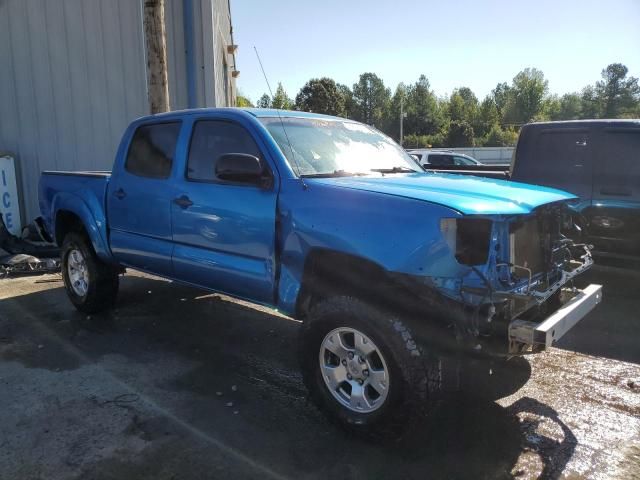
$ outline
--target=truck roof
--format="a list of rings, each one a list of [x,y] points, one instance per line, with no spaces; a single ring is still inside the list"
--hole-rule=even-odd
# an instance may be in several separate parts
[[[333,116],[308,112],[288,110],[282,110],[267,108],[255,108],[226,107],[222,108],[200,108],[177,110],[139,117],[136,121],[143,121],[161,118],[178,118],[194,114],[213,113],[227,112],[231,111],[236,112],[244,112],[259,118],[264,117],[276,117],[279,115],[285,118],[314,118],[328,120],[339,120],[344,121],[349,119]]]
[[[552,126],[556,125],[561,126],[568,126],[574,124],[578,126],[596,125],[605,126],[610,126],[615,124],[628,125],[626,126],[640,125],[640,119],[584,119],[582,120],[571,120],[557,121],[535,122],[524,125],[523,127],[538,126]]]

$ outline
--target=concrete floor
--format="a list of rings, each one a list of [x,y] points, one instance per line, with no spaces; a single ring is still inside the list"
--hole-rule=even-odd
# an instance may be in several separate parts
[[[427,478],[621,478],[640,478],[640,273],[597,266],[584,281],[605,283],[604,303],[564,338],[558,347],[532,358],[511,360],[508,369],[494,372],[500,383],[494,392],[500,399],[460,395],[443,405],[411,437],[384,446],[349,437],[332,425],[307,400],[294,355],[298,323],[273,312],[161,280],[131,273],[122,279],[117,310],[90,318],[76,312],[68,301],[59,277],[50,275],[0,281],[0,479],[107,479],[302,478],[314,479]]]

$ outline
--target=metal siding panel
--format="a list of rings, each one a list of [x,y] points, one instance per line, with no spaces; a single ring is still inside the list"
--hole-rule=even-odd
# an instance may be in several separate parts
[[[74,117],[74,107],[76,100],[71,89],[70,63],[67,49],[65,16],[63,8],[51,2],[46,2],[46,19],[48,36],[47,41],[50,63],[49,63],[51,91],[54,108],[55,121],[51,126],[55,132],[58,143],[58,152],[56,164],[57,169],[74,169],[78,163],[76,146],[77,141]]]
[[[69,106],[76,135],[76,156],[75,163],[70,167],[74,169],[90,169],[94,149],[93,134],[94,130],[92,113],[90,107],[90,96],[89,83],[86,36],[83,12],[75,0],[66,0],[63,5],[66,33],[66,53],[69,64],[70,86],[72,99]]]
[[[203,67],[203,98],[205,107],[216,107],[216,87],[214,67],[215,58],[214,47],[214,41],[215,27],[213,15],[213,7],[212,0],[201,0],[201,9],[202,31],[201,42],[202,40],[201,60]]]
[[[7,3],[0,2],[0,65],[6,66],[4,72],[0,77],[0,150],[16,151],[20,134],[18,116],[18,110],[16,100],[15,70],[14,65],[13,47],[11,39],[9,16],[9,8]]]
[[[142,23],[142,0],[119,0],[115,3],[98,0],[66,0],[55,2],[43,0],[0,0],[0,58],[7,71],[0,79],[0,148],[16,153],[20,170],[24,213],[27,221],[38,215],[37,185],[40,171],[45,168],[78,169],[110,169],[123,130],[131,120],[148,113],[146,74],[146,59]],[[217,30],[221,29],[221,40],[228,37],[226,4],[222,1],[194,0],[194,50],[197,106],[213,106],[220,93],[220,70],[215,64],[214,45],[218,43]],[[170,71],[171,104],[173,109],[187,106],[186,67],[182,0],[167,0],[168,60]]]
[[[204,70],[205,68],[203,52],[203,35],[202,6],[202,0],[193,0],[194,20],[194,61],[196,65],[195,79],[196,81],[196,93],[195,95],[197,107],[206,107],[205,92],[205,79]]]
[[[37,115],[37,126],[40,138],[38,156],[41,169],[58,168],[59,146],[55,126],[56,121],[55,114],[55,104],[53,100],[53,90],[50,77],[51,73],[47,25],[44,0],[27,2],[27,9],[31,54],[34,93]]]
[[[139,4],[137,20],[137,26],[135,30],[137,40],[135,44],[139,46],[139,63],[137,63],[139,76],[136,82],[143,94],[139,97],[141,102],[140,105],[140,111],[146,114],[150,114],[150,108],[148,100],[148,91],[146,63],[146,52],[144,36],[143,21],[143,0],[139,0]]]
[[[121,42],[119,2],[112,1],[108,2],[100,1],[100,10],[101,27],[102,34],[101,38],[104,57],[100,60],[104,61],[105,81],[106,85],[105,98],[109,106],[108,111],[108,132],[106,136],[106,149],[100,153],[100,161],[103,169],[111,165],[113,156],[125,125],[127,124],[126,111],[126,99],[124,73],[123,51]],[[110,66],[119,66],[114,69]]]
[[[34,172],[40,172],[37,146],[41,144],[37,127],[38,123],[36,105],[37,100],[33,84],[33,79],[30,42],[26,5],[22,2],[14,0],[9,3],[10,32],[14,56],[15,97],[17,106],[17,117],[20,134],[15,151],[20,172],[23,203],[22,209],[28,219],[35,206],[37,206],[37,190],[34,186]]]
[[[166,4],[165,17],[167,37],[167,57],[169,78],[170,98],[170,106],[172,110],[184,109],[188,107],[187,97],[185,45],[184,30],[183,0],[168,0]]]
[[[113,107],[108,99],[106,64],[104,60],[105,54],[103,43],[102,21],[99,0],[81,2],[85,25],[85,39],[87,47],[87,66],[89,93],[88,103],[90,108],[93,128],[92,132],[94,149],[93,154],[87,161],[89,169],[97,170],[106,166],[105,157],[105,152],[109,151],[111,134],[110,111]]]

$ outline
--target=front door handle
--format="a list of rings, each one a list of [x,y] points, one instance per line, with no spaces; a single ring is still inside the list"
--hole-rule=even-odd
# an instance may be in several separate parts
[[[114,196],[119,199],[121,200],[125,198],[126,196],[126,192],[121,188],[120,188],[114,192]]]
[[[182,208],[185,209],[193,205],[193,202],[185,195],[183,195],[179,197],[174,199],[173,202]]]

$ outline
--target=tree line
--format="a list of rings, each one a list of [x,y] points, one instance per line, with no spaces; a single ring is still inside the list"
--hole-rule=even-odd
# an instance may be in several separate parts
[[[515,144],[520,126],[533,121],[597,118],[640,118],[640,86],[637,78],[628,75],[628,67],[614,62],[601,71],[602,79],[578,92],[557,95],[549,93],[548,83],[542,71],[534,68],[527,68],[518,73],[510,83],[500,82],[481,102],[469,87],[456,88],[448,97],[440,97],[435,94],[426,76],[422,74],[414,84],[399,84],[393,93],[375,73],[363,73],[351,88],[326,77],[310,79],[300,90],[293,100],[280,83],[272,97],[265,93],[256,103],[255,107],[289,109],[340,116],[372,125],[399,141],[401,107],[403,112],[403,144],[408,147],[424,147],[510,146]],[[254,106],[246,97],[238,96],[237,106]]]

